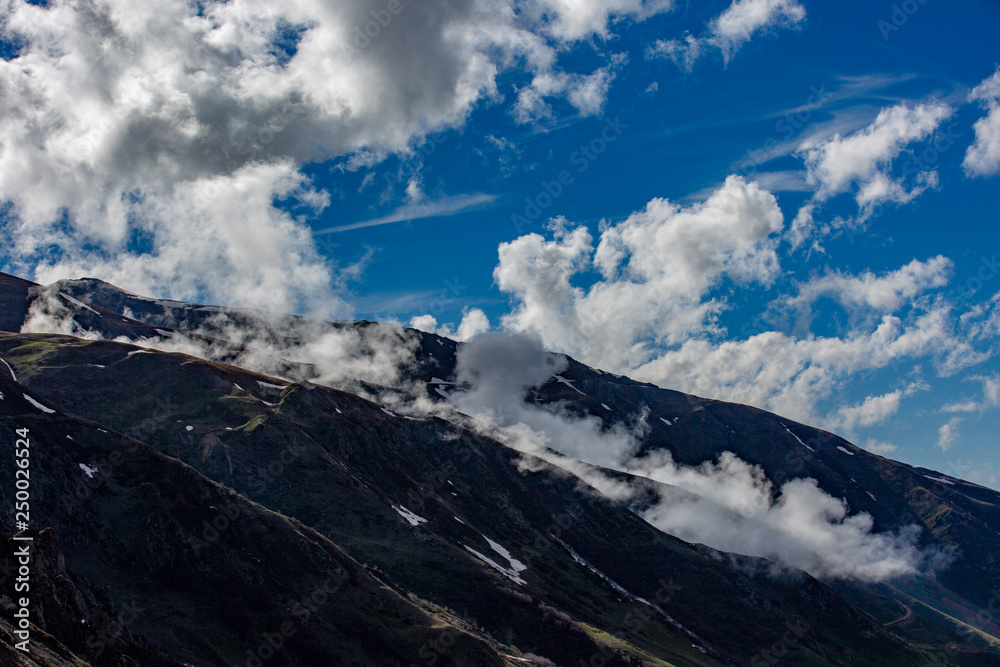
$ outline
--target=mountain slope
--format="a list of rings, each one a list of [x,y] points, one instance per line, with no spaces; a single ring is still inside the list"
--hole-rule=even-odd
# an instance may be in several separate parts
[[[794,651],[816,664],[844,664],[835,647],[847,645],[883,664],[911,664],[915,657],[904,644],[807,575],[771,577],[770,568],[751,559],[736,559],[662,535],[626,509],[581,486],[579,481],[553,470],[521,471],[518,452],[439,420],[415,421],[388,414],[380,407],[344,392],[293,383],[278,391],[280,381],[181,355],[144,352],[122,344],[23,334],[0,338],[0,352],[24,383],[51,405],[61,405],[115,431],[135,434],[170,456],[180,459],[251,500],[311,526],[385,573],[394,584],[448,607],[499,636],[507,636],[563,664],[602,650],[580,623],[615,635],[623,618],[645,619],[637,648],[693,664],[692,640],[710,655],[735,661],[765,649],[792,626],[804,634]],[[215,551],[211,527],[188,533],[188,547],[196,553]],[[503,549],[528,567],[518,571],[503,566]],[[654,600],[678,625],[630,596]],[[581,563],[587,563],[632,594],[626,596]],[[153,390],[137,401],[134,386]],[[86,386],[108,386],[105,392],[88,392]],[[83,464],[97,469],[101,460],[92,458]]]
[[[962,583],[915,584],[894,593],[871,586],[828,585],[756,558],[734,556],[666,536],[635,515],[643,508],[606,499],[576,478],[448,421],[406,418],[358,396],[305,382],[294,382],[184,355],[68,336],[0,334],[0,355],[12,368],[5,381],[17,380],[58,413],[33,418],[58,422],[69,413],[193,471],[199,485],[213,480],[228,495],[344,549],[344,556],[366,562],[376,584],[415,598],[444,627],[464,627],[469,641],[503,660],[503,651],[533,653],[563,665],[596,659],[606,664],[769,664],[779,649],[786,664],[998,664],[982,647],[989,638],[972,638],[925,619],[950,609],[958,620],[974,616],[975,597],[956,594]],[[643,441],[645,451],[670,450],[677,461],[698,463],[728,450],[762,466],[774,480],[812,474],[828,492],[874,514],[880,528],[926,520],[929,544],[959,544],[967,571],[990,577],[996,493],[971,485],[866,454],[840,439],[761,411],[680,394],[594,370],[570,360],[564,372],[537,389],[535,402],[623,423],[646,406],[653,428]],[[261,318],[249,311],[224,311],[167,301],[161,313],[141,311],[146,300],[96,281],[71,281],[49,289],[81,332],[139,339],[196,338],[228,358],[241,358],[243,342],[224,339],[239,327],[261,327]],[[330,328],[404,341],[416,359],[406,378],[433,398],[444,381],[454,381],[457,345],[448,339],[383,325],[331,322]],[[203,513],[187,499],[168,508],[196,519],[177,544],[157,543],[165,553],[212,554],[212,568],[235,577],[243,555],[223,548],[212,522],[234,523],[218,511]],[[49,524],[81,545],[90,544],[79,532],[81,483],[103,460],[74,452],[80,460],[59,472],[68,476]],[[137,634],[172,656],[194,636],[182,616],[159,614],[154,631],[140,620]],[[109,585],[98,577],[111,538],[68,560],[100,588]],[[900,614],[892,599],[914,594],[935,608],[914,621],[884,626]],[[288,346],[304,325],[295,318],[266,316],[268,335]],[[364,607],[355,624],[362,637],[393,636],[373,621],[381,616]],[[414,647],[420,664],[445,664],[440,640]],[[33,298],[24,285],[0,278],[0,293]],[[392,394],[385,386],[361,380],[354,384],[370,397]],[[115,540],[133,541],[143,528],[123,521]],[[155,603],[166,608],[191,603],[187,590]],[[227,664],[232,654],[215,646],[197,646]],[[473,623],[510,648],[499,648],[465,623]],[[149,498],[128,504],[128,512],[140,517]],[[286,585],[278,577],[254,583],[269,590]],[[158,582],[164,571],[153,570],[135,576]],[[859,503],[870,493],[880,499],[871,510]],[[344,656],[340,647],[324,647],[326,656]],[[265,535],[252,531],[245,539],[268,542]],[[110,597],[120,601],[123,590],[109,589]],[[282,365],[292,376],[301,363]],[[184,335],[180,324],[198,329]]]
[[[129,601],[130,632],[144,636],[144,643],[179,662],[202,664],[240,664],[278,631],[284,664],[402,664],[446,630],[455,639],[449,655],[441,657],[440,664],[505,664],[488,642],[467,628],[450,623],[447,616],[388,587],[327,539],[300,523],[267,510],[214,483],[181,462],[158,453],[135,440],[62,412],[43,413],[25,398],[32,395],[5,377],[0,383],[0,429],[5,442],[12,441],[14,427],[29,429],[36,454],[32,460],[33,499],[31,513],[58,534],[68,571],[119,604]],[[101,633],[63,632],[58,634],[77,655],[101,665]],[[11,506],[12,470],[6,463],[1,469],[3,503]],[[207,521],[214,528],[210,548],[200,548],[189,537],[202,534]],[[45,630],[60,631],[59,620],[40,608],[34,618],[45,621]],[[143,645],[129,640],[123,652],[136,653]],[[101,613],[122,612],[105,607]]]
[[[543,404],[563,404],[580,414],[595,416],[610,424],[627,422],[645,406],[649,411],[650,432],[644,437],[640,454],[668,450],[677,462],[695,466],[728,450],[750,464],[761,466],[774,485],[796,478],[813,478],[826,493],[845,500],[851,513],[867,512],[873,519],[875,532],[915,525],[922,527],[924,544],[935,545],[953,554],[956,561],[941,575],[941,583],[952,595],[934,595],[950,614],[972,617],[995,601],[1000,585],[1000,493],[936,471],[915,468],[868,452],[835,435],[751,407],[695,397],[600,371],[569,359],[562,376],[573,384],[563,384],[551,378],[539,391],[536,399]],[[113,310],[124,310],[162,326],[175,325],[225,336],[227,327],[218,325],[219,312],[229,313],[232,327],[294,331],[296,318],[270,318],[268,327],[248,311],[231,311],[135,297],[101,281],[81,280],[60,282],[60,291]],[[436,378],[454,380],[458,346],[452,341],[420,332],[411,332],[415,340],[413,378],[427,384]],[[980,622],[979,626],[1000,637],[1000,625]],[[330,326],[375,328],[383,325],[339,323]],[[428,395],[434,396],[434,385],[428,384]]]

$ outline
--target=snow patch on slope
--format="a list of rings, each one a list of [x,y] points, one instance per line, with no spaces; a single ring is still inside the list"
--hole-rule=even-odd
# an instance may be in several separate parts
[[[77,306],[85,309],[99,316],[101,314],[88,305],[62,292],[57,293],[65,299],[70,302]]]
[[[400,505],[401,506],[392,505],[392,508],[409,523],[414,527],[427,522],[425,518],[419,516],[404,506]]]
[[[526,585],[527,582],[519,576],[518,572],[503,566],[487,556],[467,545],[463,545],[465,549],[472,553],[488,565],[519,585]]]
[[[574,549],[568,544],[554,535],[549,535],[568,552],[575,561],[603,580],[611,586],[611,588],[628,600],[634,602],[647,602],[632,594],[591,563],[584,558]]]
[[[527,569],[527,566],[520,561],[514,558],[506,548],[484,535],[482,535],[490,545],[493,550],[509,562],[511,571],[518,573]]]
[[[557,374],[553,376],[556,381],[567,386],[582,395],[587,395],[578,389],[573,385],[573,381],[570,380],[560,375]]]
[[[41,411],[48,414],[52,414],[56,412],[55,410],[47,407],[41,404],[37,401],[31,397],[24,393],[24,398],[35,407]]]
[[[668,614],[658,605],[631,593],[583,557],[568,544],[559,538],[550,534],[551,538],[561,545],[571,555],[575,561],[609,584],[615,591],[629,601],[645,605],[657,612],[669,623],[695,641],[694,647],[705,653],[711,653],[705,648],[709,645],[693,632],[684,627],[681,623]]]
[[[926,478],[931,480],[949,485],[955,485],[955,483],[949,480],[943,478],[927,475],[922,475]]]
[[[283,385],[279,385],[258,380],[257,382],[261,387],[274,389],[278,390],[282,390],[286,387]]]
[[[797,442],[811,451],[815,451],[813,448],[806,444],[794,433],[783,423],[779,422],[785,429]]]

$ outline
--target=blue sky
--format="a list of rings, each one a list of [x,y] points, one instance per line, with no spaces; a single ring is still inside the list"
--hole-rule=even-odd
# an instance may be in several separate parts
[[[412,324],[463,338],[485,328],[534,331],[546,345],[597,366],[692,393],[749,403],[824,427],[887,456],[1000,488],[1000,397],[997,192],[1000,181],[1000,5],[984,0],[964,2],[961,13],[940,0],[901,2],[746,0],[695,3],[541,0],[493,3],[358,2],[356,7],[331,9],[310,1],[279,3],[275,12],[248,0],[205,4],[199,15],[184,3],[108,5],[111,37],[66,3],[11,3],[4,11],[0,119],[0,201],[4,201],[2,269],[42,281],[94,275],[142,293]]]

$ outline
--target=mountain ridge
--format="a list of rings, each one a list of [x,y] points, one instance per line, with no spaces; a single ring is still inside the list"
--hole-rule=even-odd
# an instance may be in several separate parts
[[[463,572],[462,580],[471,576],[469,568],[476,563],[506,583],[498,590],[516,590],[520,586],[507,575],[526,576],[512,570],[513,560],[506,573],[495,567],[504,558],[492,545],[503,541],[515,559],[527,563],[528,581],[535,577],[535,569],[559,568],[555,563],[574,563],[588,583],[584,588],[589,591],[610,587],[609,581],[636,596],[656,601],[671,586],[670,578],[655,577],[655,586],[615,561],[631,551],[620,544],[614,546],[582,526],[581,521],[563,515],[562,523],[570,522],[565,534],[575,537],[564,546],[547,534],[552,525],[551,517],[533,516],[532,505],[498,490],[520,488],[525,481],[509,476],[522,467],[526,456],[498,443],[487,445],[482,437],[438,418],[410,420],[375,402],[306,382],[295,382],[271,375],[255,376],[251,371],[177,354],[142,349],[108,341],[87,341],[74,337],[41,334],[0,334],[0,355],[30,391],[37,391],[42,400],[57,404],[112,432],[131,433],[138,441],[145,442],[171,459],[183,462],[207,477],[227,486],[233,484],[240,495],[270,506],[282,515],[297,516],[307,525],[322,526],[321,532],[342,543],[349,553],[364,553],[378,571],[389,573],[390,579],[401,581],[400,588],[436,598],[447,606],[466,605],[459,610],[460,616],[481,615],[494,633],[504,626],[504,619],[491,612],[490,606],[509,611],[522,603],[515,594],[498,592],[478,606],[465,596],[445,593],[434,570],[456,557],[450,555],[461,541],[469,563],[453,572]],[[742,438],[748,443],[737,453],[777,478],[789,452],[815,445],[812,457],[801,457],[803,469],[820,477],[820,484],[832,489],[853,473],[863,483],[877,483],[884,486],[860,486],[849,493],[849,503],[867,511],[871,505],[877,527],[891,528],[902,524],[906,514],[893,515],[902,505],[894,502],[885,512],[877,512],[879,500],[863,505],[869,489],[896,498],[898,486],[927,501],[929,497],[942,499],[948,510],[967,521],[980,522],[968,528],[938,525],[938,533],[928,532],[940,545],[947,546],[945,538],[972,545],[969,535],[984,535],[980,550],[989,550],[991,543],[983,527],[993,524],[995,507],[977,507],[991,498],[991,490],[934,473],[937,479],[932,485],[919,470],[865,453],[833,435],[750,408],[661,389],[583,366],[568,359],[566,369],[560,372],[561,380],[552,379],[539,386],[531,397],[539,406],[567,406],[566,409],[583,416],[595,416],[599,411],[627,413],[637,405],[647,405],[652,424],[643,452],[669,451],[680,462],[694,465],[720,455],[722,444],[737,446]],[[717,657],[735,664],[747,664],[751,658],[762,656],[769,643],[761,635],[781,637],[783,624],[764,625],[770,632],[746,626],[747,616],[733,618],[705,600],[719,595],[708,593],[710,580],[726,581],[727,562],[734,564],[734,574],[756,561],[752,557],[732,556],[705,547],[689,546],[672,536],[666,543],[694,565],[700,549],[716,565],[692,571],[684,579],[697,582],[701,595],[688,591],[666,596],[673,605],[680,607],[679,623],[685,630],[670,629],[670,620],[661,618],[656,633],[660,638],[641,650],[649,657],[664,649],[664,638],[674,636],[667,643],[679,660],[676,664],[696,664],[694,656],[677,644],[679,637],[707,637],[700,651],[717,652]],[[79,306],[65,299],[62,302],[72,312],[73,321],[85,325],[89,321],[96,329],[82,327],[78,333],[96,330],[106,336],[128,329],[139,341],[151,335],[163,340],[180,335],[182,330],[170,329],[174,336],[164,336],[166,320],[154,320],[150,323],[130,319],[106,306],[129,307],[132,315],[142,316],[126,304],[127,298],[115,303],[104,299],[93,299],[85,289],[93,283],[61,283],[57,290],[80,302]],[[585,628],[599,628],[600,612],[595,617],[593,603],[585,604],[567,593],[572,587],[567,582],[549,583],[541,600],[524,612],[524,618],[548,619],[540,627],[563,627],[566,642],[579,648],[564,652],[564,661],[589,642],[583,638],[597,636]],[[238,447],[234,438],[250,439],[268,453],[259,453],[261,464],[280,460],[288,439],[272,435],[275,429],[284,433],[300,433],[294,441],[310,452],[310,461],[325,461],[329,468],[322,477],[311,479],[304,471],[293,486],[286,476],[244,475],[239,481],[241,465],[253,461],[254,453]],[[481,495],[474,511],[470,506],[457,514],[465,512],[465,519],[500,501],[505,510],[481,522],[483,526],[514,525],[528,527],[547,545],[536,559],[531,553],[531,541],[526,542],[508,528],[487,538],[469,534],[461,518],[449,529],[445,508],[463,493],[471,493],[482,479],[497,479],[497,494]],[[430,334],[412,332],[417,363],[409,379],[424,386],[428,396],[437,396],[443,384],[455,381],[455,359],[460,346]],[[906,644],[892,644],[892,632],[876,629],[881,627],[870,614],[874,592],[860,594],[870,611],[862,611],[840,597],[843,586],[831,589],[818,582],[813,595],[844,605],[842,614],[906,656]],[[642,507],[626,503],[618,509],[585,510],[584,516],[600,516],[592,520],[595,525],[618,525],[618,542],[628,533],[662,535],[640,518]],[[795,595],[776,583],[782,578],[767,573],[772,566],[750,565],[751,571],[758,570],[748,581],[736,576],[735,582],[744,581],[727,595],[740,601],[744,594],[732,591],[742,590],[781,601],[785,607]],[[482,468],[482,474],[468,477],[467,458],[475,455],[440,449],[445,438],[457,438],[456,442],[475,443],[472,452],[484,447],[493,452],[506,452],[502,468]],[[830,648],[838,643],[829,631],[819,632],[816,640],[795,638],[805,664],[842,664]],[[548,507],[565,506],[566,494],[577,493],[550,482],[540,485],[534,482],[523,492],[533,502]],[[414,471],[383,460],[388,443],[404,443],[408,457],[433,455],[426,465],[417,464],[423,483],[414,482]],[[950,657],[956,664],[992,664],[992,653],[981,653],[977,641],[951,641],[963,650]],[[330,509],[346,502],[320,490],[330,485],[353,489],[351,510],[368,519],[356,521],[344,511],[330,515]],[[17,294],[39,298],[40,289],[0,277],[0,297],[15,303]],[[168,395],[167,406],[137,397],[132,387],[159,387]],[[98,400],[80,389],[108,382],[108,373],[119,380],[110,383],[111,395]],[[663,545],[648,552],[646,566],[631,558],[639,573],[656,571],[652,563],[661,562]],[[985,556],[970,566],[980,576],[996,578],[993,562]],[[936,608],[944,605],[935,596],[956,596],[952,589],[967,593],[960,585],[942,589],[944,592],[920,593]],[[403,567],[400,560],[402,552],[427,554],[421,567]],[[575,635],[565,629],[575,627],[542,607],[571,609],[570,620],[584,633]],[[506,630],[519,638],[534,636],[528,622],[516,622]],[[873,473],[858,474],[857,469],[846,474],[841,461],[835,457],[851,457],[858,469],[873,466]],[[543,643],[532,647],[555,657],[560,647],[543,637],[534,637]],[[19,311],[4,309],[3,328],[19,331],[12,323]],[[975,611],[977,604],[989,605],[989,597],[977,600],[970,598],[957,608]],[[359,385],[378,399],[385,387],[362,381]],[[710,620],[730,617],[728,632],[721,635]],[[224,339],[202,329],[199,340],[225,345]],[[786,618],[793,625],[810,616],[801,607]],[[368,536],[374,526],[395,537],[372,541]],[[785,447],[760,444],[772,436],[784,436]],[[337,323],[338,329],[351,331],[353,326],[368,329],[382,325]],[[396,516],[401,533],[385,525],[386,517]],[[198,307],[171,302],[171,309],[188,311]],[[648,617],[641,611],[623,612],[641,620]],[[637,554],[648,548],[632,542],[631,550]],[[635,640],[623,625],[616,634]],[[947,655],[946,642],[931,650]],[[930,522],[919,511],[911,512],[922,523]],[[105,282],[99,286],[106,294],[115,292]],[[575,489],[579,479],[564,476]],[[370,442],[361,457],[359,443]],[[973,662],[961,663],[964,650]],[[453,492],[457,480],[466,488]],[[415,546],[406,541],[421,534]],[[481,556],[492,553],[490,566]],[[608,599],[604,608],[619,608]],[[848,626],[837,625],[849,638]],[[428,519],[436,528],[428,534]],[[603,548],[589,548],[586,545],[604,544]],[[102,321],[117,318],[114,326]],[[845,454],[838,447],[848,448],[853,454]],[[661,542],[666,536],[646,539]],[[386,499],[386,489],[396,496]],[[651,621],[639,625],[648,630]],[[653,609],[640,602],[640,609]],[[300,463],[296,456],[289,465]],[[613,395],[606,385],[614,385]],[[343,471],[329,477],[339,467]],[[410,489],[404,497],[400,490]]]

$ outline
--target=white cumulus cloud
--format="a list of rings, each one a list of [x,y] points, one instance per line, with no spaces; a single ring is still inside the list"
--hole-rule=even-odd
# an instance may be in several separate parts
[[[939,127],[941,122],[952,115],[953,109],[946,104],[931,102],[913,106],[899,105],[883,109],[871,124],[846,136],[835,134],[831,137],[811,137],[801,144],[797,153],[805,161],[808,181],[817,188],[815,198],[819,202],[855,188],[855,198],[862,211],[870,212],[875,205],[884,202],[907,203],[931,186],[936,186],[938,179],[936,171],[926,170],[918,173],[909,188],[901,177],[893,177],[890,172],[893,160],[912,142],[925,139]]]
[[[686,35],[683,39],[659,40],[647,50],[647,57],[665,57],[671,59],[682,69],[690,71],[697,60],[715,48],[721,52],[726,63],[756,34],[769,29],[796,27],[804,21],[806,16],[805,8],[796,0],[735,0],[728,8],[709,22],[706,34],[701,36]]]
[[[326,314],[343,314],[345,304],[327,294],[336,291],[345,271],[316,253],[306,221],[330,201],[301,174],[304,164],[340,158],[347,169],[376,162],[391,154],[409,155],[430,134],[462,127],[476,107],[501,100],[497,76],[514,68],[527,72],[542,105],[561,98],[583,115],[600,112],[613,76],[614,62],[583,73],[563,71],[558,63],[560,51],[575,41],[609,37],[612,23],[646,18],[671,8],[662,0],[598,2],[461,0],[449,3],[373,0],[345,3],[299,0],[274,4],[262,0],[53,2],[43,4],[9,3],[0,4],[0,39],[17,46],[17,53],[0,62],[0,201],[8,262],[3,268],[42,280],[89,275],[113,280],[134,291],[290,310],[317,309]],[[481,203],[485,195],[473,195],[437,204],[455,208]],[[280,204],[299,204],[302,215],[289,216]]]
[[[974,124],[975,141],[967,150],[963,163],[967,176],[988,176],[1000,172],[1000,69],[973,89],[969,97],[969,101],[978,101],[987,111],[986,115]]]
[[[959,434],[959,426],[963,419],[958,417],[953,417],[947,422],[939,427],[936,446],[944,452],[948,451],[955,443]]]
[[[500,262],[493,275],[500,288],[516,297],[515,309],[503,318],[505,329],[536,332],[547,345],[579,354],[600,367],[634,366],[649,360],[659,346],[677,343],[703,328],[720,306],[702,297],[724,278],[738,284],[769,283],[777,274],[776,235],[784,220],[772,194],[733,175],[704,202],[686,208],[665,199],[655,199],[620,223],[606,226],[595,249],[590,232],[583,226],[571,227],[564,219],[555,222],[551,241],[535,233],[499,245]],[[602,277],[586,289],[575,287],[571,280],[592,268]]]
[[[911,302],[914,297],[929,290],[947,285],[953,273],[953,263],[947,258],[939,255],[924,262],[916,259],[899,269],[878,275],[868,270],[856,275],[846,274],[839,271],[831,271],[824,275],[815,277],[800,285],[797,294],[786,301],[787,306],[800,311],[808,310],[815,301],[823,297],[831,298],[846,307],[854,309],[861,308],[878,312],[891,313],[896,311],[902,306]]]
[[[894,444],[873,439],[869,439],[865,445],[865,449],[870,452],[877,455],[886,456],[894,454],[899,450],[898,446]]]
[[[413,317],[410,321],[409,326],[418,330],[443,336],[462,342],[470,340],[490,330],[491,326],[488,318],[483,310],[478,308],[466,308],[457,330],[448,325],[440,325],[434,316],[427,314]]]
[[[849,433],[853,431],[857,426],[871,426],[882,422],[896,413],[899,409],[902,399],[918,390],[922,386],[914,384],[904,389],[898,389],[884,394],[868,396],[859,404],[842,407],[831,421],[839,425]]]
[[[894,416],[905,397],[926,386],[920,382],[859,397],[849,389],[858,374],[923,362],[944,378],[990,359],[987,311],[959,313],[941,296],[929,292],[946,286],[953,270],[952,261],[940,255],[881,273],[831,271],[798,284],[796,294],[775,297],[761,316],[732,333],[721,325],[735,289],[746,286],[787,291],[776,243],[784,224],[775,198],[757,184],[732,176],[702,203],[686,207],[655,198],[645,208],[616,223],[602,222],[597,240],[588,229],[559,218],[550,222],[550,235],[530,234],[500,245],[494,280],[512,299],[512,309],[500,320],[504,330],[534,333],[548,346],[594,366],[682,391],[757,406],[801,421],[846,430],[874,425]],[[852,315],[835,335],[812,333],[811,310],[820,298],[834,299]],[[781,329],[768,318],[786,312],[805,316],[794,331]]]

